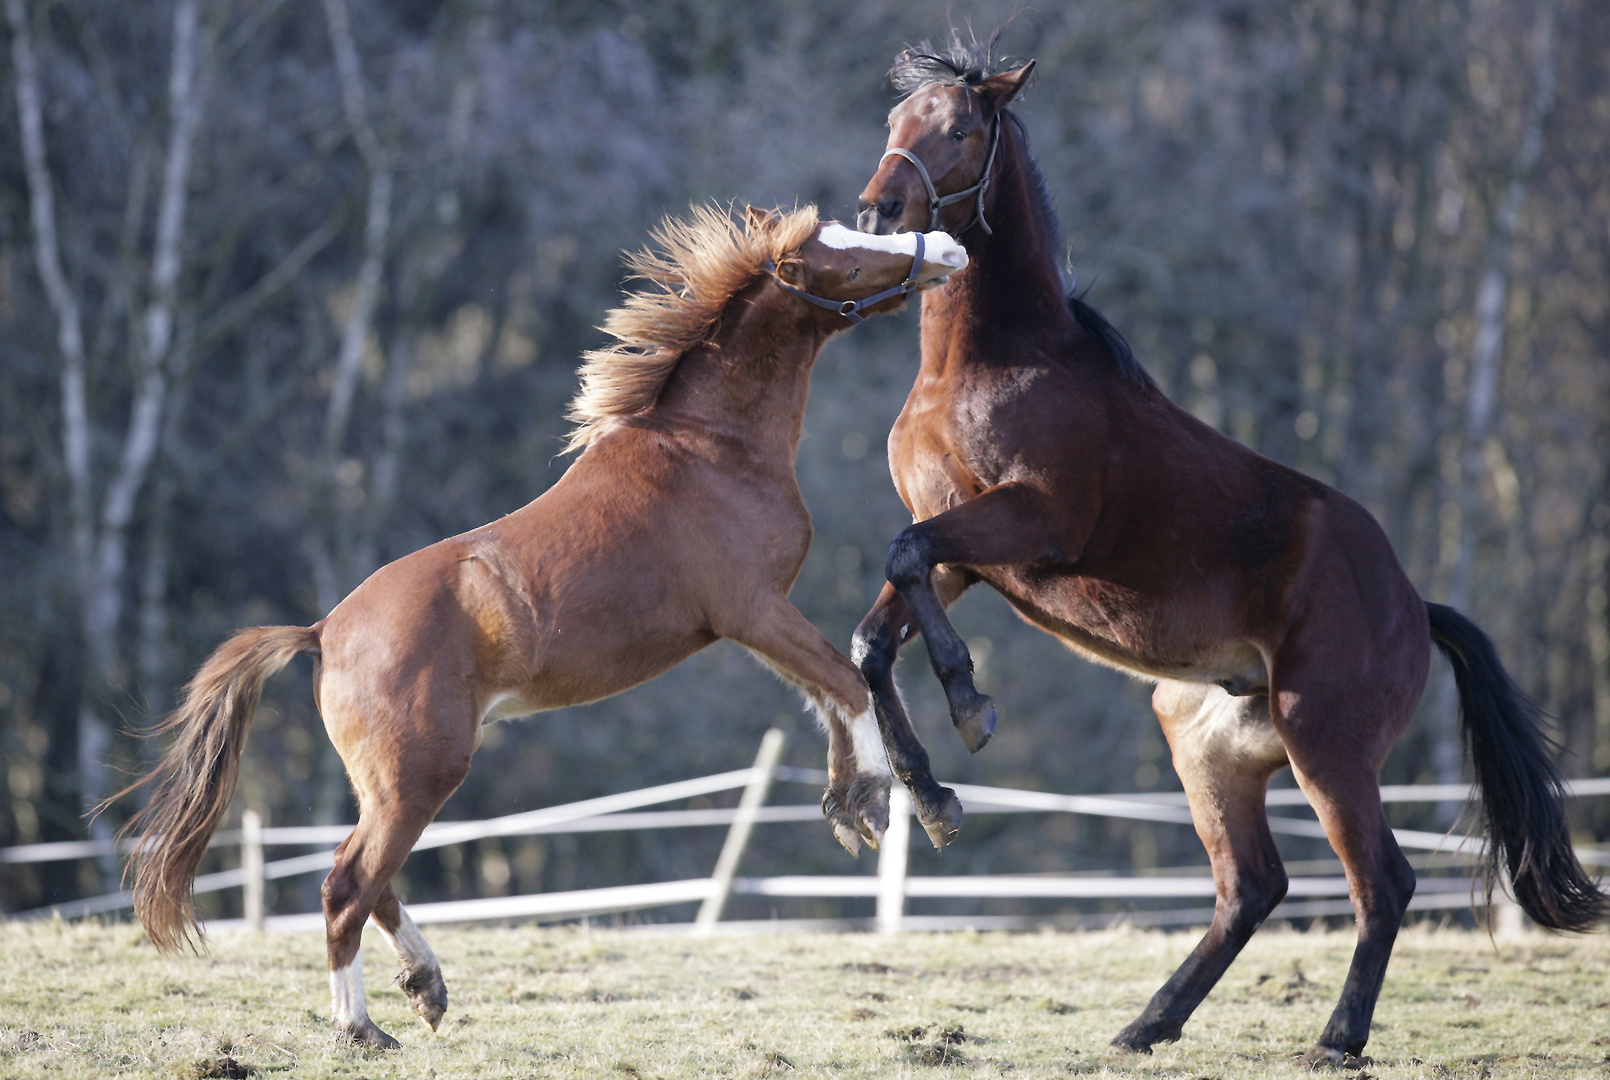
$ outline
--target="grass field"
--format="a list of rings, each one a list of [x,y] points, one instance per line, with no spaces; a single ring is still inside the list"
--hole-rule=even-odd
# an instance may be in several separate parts
[[[305,1078],[733,1077],[1068,1076],[1230,1078],[1301,1075],[1291,1060],[1320,1030],[1336,997],[1351,948],[1351,934],[1262,931],[1186,1028],[1185,1038],[1150,1057],[1112,1056],[1104,1047],[1194,943],[1194,935],[1122,930],[1083,933],[754,936],[701,939],[583,929],[437,929],[430,935],[443,961],[452,1001],[440,1034],[433,1035],[406,1011],[384,943],[371,930],[364,947],[371,1015],[405,1044],[400,1052],[364,1052],[331,1045],[321,938],[304,934],[216,935],[208,957],[160,958],[133,927],[57,924],[0,924],[0,1078],[274,1076]],[[1400,938],[1377,1014],[1367,1077],[1610,1077],[1610,938],[1530,936],[1493,945],[1484,934],[1419,929]]]

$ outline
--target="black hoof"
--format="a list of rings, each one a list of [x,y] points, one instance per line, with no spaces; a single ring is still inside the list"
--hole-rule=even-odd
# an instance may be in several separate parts
[[[1112,1050],[1125,1053],[1131,1053],[1145,1055],[1153,1054],[1152,1045],[1144,1041],[1120,1035],[1112,1040],[1109,1046]]]
[[[1137,1019],[1120,1031],[1110,1044],[1111,1048],[1118,1051],[1151,1055],[1153,1045],[1160,1042],[1175,1042],[1182,1036],[1182,1026],[1158,1022],[1144,1023]]]
[[[997,723],[997,712],[990,697],[974,694],[972,702],[951,707],[953,722],[969,753],[977,753],[989,742]]]
[[[366,1018],[361,1022],[350,1025],[338,1025],[334,1027],[334,1036],[337,1042],[378,1050],[389,1050],[401,1048],[399,1042]]]
[[[963,816],[962,804],[952,789],[939,787],[938,792],[942,799],[936,811],[931,804],[917,808],[919,821],[936,849],[942,851],[946,845],[958,835]]]
[[[444,981],[439,968],[402,970],[395,979],[404,992],[412,1009],[433,1031],[437,1030],[446,1010],[448,999]]]

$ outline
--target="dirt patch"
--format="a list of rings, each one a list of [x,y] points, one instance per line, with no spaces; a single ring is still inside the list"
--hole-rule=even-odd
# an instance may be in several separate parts
[[[904,1049],[904,1057],[911,1063],[926,1066],[968,1065],[968,1060],[959,1048],[963,1043],[983,1041],[976,1036],[968,1035],[960,1022],[906,1027],[886,1031],[885,1036],[908,1044]]]
[[[907,1047],[905,1054],[906,1059],[914,1064],[925,1066],[956,1066],[969,1064],[967,1057],[953,1046],[942,1044],[914,1046]]]
[[[195,1061],[180,1069],[177,1074],[179,1080],[246,1080],[251,1074],[251,1070],[240,1063],[229,1054],[225,1053],[216,1056]]]

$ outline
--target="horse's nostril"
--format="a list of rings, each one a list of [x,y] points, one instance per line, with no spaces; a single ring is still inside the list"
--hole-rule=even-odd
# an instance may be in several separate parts
[[[878,203],[879,214],[888,220],[899,216],[904,208],[903,200],[897,197]]]

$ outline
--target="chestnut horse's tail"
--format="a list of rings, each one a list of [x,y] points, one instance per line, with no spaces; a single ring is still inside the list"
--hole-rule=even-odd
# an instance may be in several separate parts
[[[199,933],[190,897],[197,867],[234,794],[247,732],[265,680],[298,654],[319,649],[318,631],[310,628],[282,626],[243,629],[217,649],[187,686],[181,705],[152,732],[153,736],[176,732],[178,737],[159,765],[113,800],[156,780],[156,788],[148,804],[130,819],[122,834],[144,834],[131,863],[135,913],[159,951],[173,951]]]
[[[1488,894],[1498,871],[1506,872],[1516,901],[1540,926],[1584,932],[1606,917],[1607,901],[1574,854],[1565,813],[1563,786],[1549,752],[1551,743],[1542,730],[1543,710],[1514,683],[1502,665],[1492,641],[1473,622],[1450,607],[1427,602],[1432,637],[1451,663],[1460,697],[1463,734],[1472,759],[1488,843]]]

